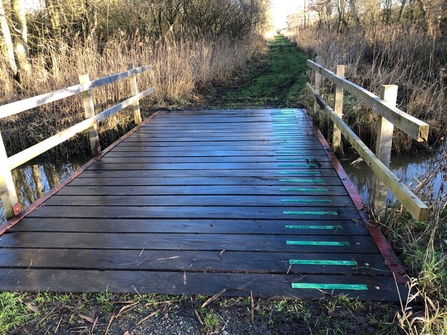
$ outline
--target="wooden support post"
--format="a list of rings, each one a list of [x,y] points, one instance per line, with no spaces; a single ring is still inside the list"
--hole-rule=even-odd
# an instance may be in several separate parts
[[[341,86],[336,85],[335,94],[335,100],[334,111],[341,119],[343,112],[343,97],[344,91]],[[333,145],[333,149],[336,154],[340,154],[342,144],[341,141],[341,131],[334,124],[333,133],[332,143]],[[345,65],[337,65],[336,70],[336,74],[341,77],[344,77],[345,73]]]
[[[19,203],[11,171],[9,166],[8,159],[6,151],[2,137],[0,132],[0,196],[5,215],[8,220],[21,211],[21,207]]]
[[[85,112],[85,118],[87,119],[91,117],[95,116],[94,104],[91,90],[82,91],[81,95]],[[95,122],[93,126],[88,129],[90,142],[91,151],[94,156],[98,155],[101,151],[97,123]],[[79,78],[80,84],[90,84],[89,74],[84,75],[80,75]]]
[[[391,159],[392,141],[394,126],[393,124],[383,117],[379,115],[377,140],[376,147],[376,155],[385,166],[389,168]],[[376,178],[374,178],[373,189],[373,207],[375,215],[379,218],[384,216],[386,213],[386,203],[388,191],[386,186]],[[398,87],[397,85],[381,85],[380,98],[393,107],[396,106]]]
[[[140,124],[142,121],[139,102],[138,100],[133,106],[134,118],[135,124]],[[131,93],[134,97],[135,96],[139,93],[137,84],[136,75],[132,75],[134,76],[129,77],[130,83]],[[129,62],[128,67],[129,70],[134,69],[134,64]]]
[[[320,94],[321,82],[322,77],[320,73],[316,71],[315,74],[315,84],[314,89],[316,93],[317,94],[319,95]],[[314,114],[318,112],[320,109],[320,107],[314,98],[314,108],[313,112]],[[317,64],[321,64],[322,60],[322,58],[321,56],[317,56],[315,61]]]

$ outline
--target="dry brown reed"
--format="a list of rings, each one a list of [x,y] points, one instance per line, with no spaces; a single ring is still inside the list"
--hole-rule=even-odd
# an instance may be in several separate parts
[[[334,70],[336,65],[343,64],[349,66],[346,76],[350,80],[378,95],[381,85],[395,84],[399,86],[398,101],[398,107],[408,113],[430,124],[431,128],[430,143],[435,143],[446,135],[447,121],[443,114],[443,106],[446,102],[445,90],[446,78],[446,72],[443,54],[447,44],[447,40],[428,35],[415,25],[411,26],[393,25],[395,26],[379,26],[357,30],[350,30],[340,34],[333,30],[313,28],[299,29],[289,33],[289,37],[296,42],[298,46],[311,55],[321,55],[324,67]],[[359,124],[364,135],[363,139],[373,144],[376,135],[375,118],[366,108],[352,98],[348,98],[347,108],[344,112],[354,129]],[[393,141],[393,149],[399,153],[407,152],[415,148],[415,144],[404,134],[397,132]],[[326,90],[327,99],[331,99],[332,90],[329,86]]]
[[[340,35],[334,31],[312,28],[296,30],[290,37],[305,51],[313,55],[321,55],[324,67],[334,70],[337,64],[350,65],[347,74],[348,79],[378,95],[381,84],[395,84],[399,86],[398,107],[410,114],[429,123],[431,127],[430,143],[441,142],[447,131],[447,119],[444,115],[446,75],[444,50],[446,49],[446,40],[426,33],[415,26],[378,26],[359,31],[350,30]],[[396,322],[405,334],[447,334],[447,195],[445,187],[447,183],[447,171],[445,165],[447,154],[445,144],[441,152],[434,156],[425,175],[416,179],[410,186],[418,197],[429,205],[429,217],[426,222],[417,222],[396,202],[383,226],[384,232],[406,267],[411,279],[410,283],[411,289],[406,303],[402,303],[402,311],[396,315]],[[374,148],[376,116],[352,96],[345,95],[344,118],[370,148]],[[398,152],[408,152],[415,143],[398,131],[393,140],[394,150]],[[323,96],[330,101],[333,97],[333,88],[326,83],[322,90]],[[415,305],[416,300],[423,305]]]
[[[5,61],[0,59],[0,85],[5,88],[1,97],[2,104],[77,84],[79,75],[88,73],[91,80],[126,70],[129,62],[133,62],[135,66],[151,64],[153,69],[146,74],[138,75],[138,85],[141,90],[154,86],[155,92],[147,101],[142,102],[143,106],[155,105],[161,108],[170,108],[183,105],[187,102],[193,100],[195,95],[214,84],[225,82],[234,72],[259,53],[259,45],[262,41],[260,35],[247,36],[247,39],[236,41],[225,38],[217,39],[192,37],[176,41],[169,33],[157,40],[151,40],[137,36],[131,37],[119,32],[103,46],[100,54],[95,42],[91,40],[83,41],[75,39],[69,43],[57,42],[57,48],[52,45],[41,47],[41,53],[31,59],[32,71],[22,76],[19,90],[6,69]],[[67,127],[84,119],[82,105],[79,97],[74,97],[11,117],[0,121],[0,124],[9,156]],[[100,111],[128,97],[130,93],[127,80],[92,91],[96,110]],[[111,142],[119,135],[127,131],[128,127],[118,127],[124,117],[126,125],[131,123],[131,113],[122,113],[118,116],[101,123],[102,142]],[[68,147],[59,147],[57,153],[66,155],[83,154],[88,147],[85,136],[80,136]],[[110,132],[115,136],[108,140]]]

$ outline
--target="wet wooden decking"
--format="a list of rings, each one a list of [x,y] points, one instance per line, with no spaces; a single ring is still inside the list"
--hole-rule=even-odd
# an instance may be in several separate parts
[[[225,290],[225,295],[242,296],[252,294],[263,297],[314,298],[343,294],[367,300],[399,300],[395,280],[386,260],[377,246],[327,154],[302,110],[209,111],[174,113],[160,113],[86,169],[76,178],[0,237],[0,289],[33,291],[114,292],[211,295]]]

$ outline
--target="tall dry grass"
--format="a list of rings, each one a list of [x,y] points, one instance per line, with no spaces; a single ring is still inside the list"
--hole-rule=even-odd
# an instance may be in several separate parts
[[[193,37],[177,40],[168,33],[164,37],[154,40],[137,36],[130,37],[123,33],[117,34],[104,45],[100,53],[95,42],[91,40],[83,41],[75,39],[67,43],[58,40],[57,48],[52,44],[42,46],[38,55],[31,59],[32,69],[30,73],[22,75],[20,88],[8,74],[7,67],[4,60],[0,59],[0,84],[4,89],[0,98],[2,104],[77,84],[79,75],[88,73],[91,80],[126,70],[129,62],[133,62],[135,66],[151,64],[153,69],[146,74],[138,75],[137,79],[140,90],[153,86],[156,92],[142,103],[142,107],[165,108],[178,107],[195,100],[199,94],[216,83],[223,83],[229,79],[231,75],[263,50],[262,38],[256,34],[237,41],[224,38],[217,39]],[[0,126],[9,155],[16,153],[67,127],[84,119],[84,114],[80,97],[77,96],[17,115],[0,121]],[[103,110],[130,96],[129,84],[125,81],[92,91],[97,111]],[[117,117],[113,117],[100,124],[101,142],[110,142],[127,131],[131,124],[131,113],[120,113]],[[88,146],[86,136],[80,135],[68,145],[58,147],[55,152],[63,155],[83,154]]]
[[[398,107],[408,113],[430,124],[431,128],[430,143],[438,142],[447,134],[447,119],[444,115],[443,109],[446,102],[446,62],[445,51],[447,47],[447,40],[435,36],[431,36],[415,25],[396,25],[392,26],[378,26],[356,30],[352,29],[341,34],[326,29],[312,28],[299,29],[289,32],[289,36],[301,49],[314,56],[319,54],[322,58],[322,64],[329,69],[335,70],[336,65],[348,65],[346,78],[378,95],[381,85],[395,84],[399,86],[398,101]],[[378,118],[353,98],[348,98],[345,111],[347,121],[352,125],[353,129],[361,129],[364,141],[374,145],[376,134],[375,122]],[[415,148],[415,144],[407,135],[397,132],[393,141],[393,149],[397,152],[407,152]],[[325,92],[328,99],[332,99],[332,87],[327,87]]]
[[[350,30],[342,34],[331,31],[313,28],[296,30],[289,37],[295,41],[300,48],[313,55],[320,55],[324,66],[333,70],[337,64],[349,65],[346,78],[378,95],[381,84],[395,84],[399,86],[398,107],[410,114],[429,123],[431,127],[430,139],[431,143],[442,142],[447,132],[447,119],[444,112],[446,101],[446,57],[447,39],[430,36],[416,26],[396,26],[378,26],[358,31]],[[447,191],[445,187],[447,180],[447,149],[444,145],[430,163],[429,168],[424,176],[416,176],[410,187],[429,207],[429,217],[426,222],[417,222],[397,203],[393,204],[392,209],[383,225],[383,231],[405,266],[411,278],[410,282],[411,290],[406,303],[402,303],[402,311],[397,314],[395,320],[405,334],[447,334]],[[373,149],[376,135],[376,123],[377,117],[358,101],[348,94],[345,97],[344,118],[366,143]],[[394,150],[398,152],[409,152],[414,144],[409,137],[397,132],[393,140]],[[333,98],[333,88],[326,83],[321,93],[329,100]]]

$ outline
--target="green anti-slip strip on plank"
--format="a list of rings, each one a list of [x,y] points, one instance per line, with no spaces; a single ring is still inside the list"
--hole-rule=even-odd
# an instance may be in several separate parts
[[[367,291],[368,289],[369,288],[365,285],[361,284],[333,284],[313,283],[292,283],[292,288],[297,289],[310,289],[331,290],[346,290],[363,291]]]
[[[301,145],[297,146],[289,145],[283,145],[282,148],[285,149],[307,149],[311,147],[308,145]]]
[[[282,199],[281,202],[298,203],[332,203],[332,200],[326,199]]]
[[[292,265],[307,265],[336,266],[357,266],[357,262],[353,261],[343,260],[302,260],[291,259],[293,260],[289,260],[289,264]]]
[[[298,183],[322,183],[323,181],[324,180],[318,179],[311,180],[309,179],[279,179],[279,182],[283,182]]]
[[[288,215],[328,215],[337,216],[338,214],[337,212],[331,211],[283,211],[283,214]]]
[[[317,167],[317,164],[312,164],[314,163],[307,164],[308,163],[304,164],[278,164],[278,167]]]
[[[275,145],[281,146],[284,148],[285,145],[290,145],[299,146],[299,148],[300,150],[303,145],[307,145],[307,141],[305,139],[301,140],[291,140],[293,141],[286,140],[279,142],[277,141],[272,143]]]
[[[322,188],[283,188],[279,190],[283,192],[328,192],[328,189]]]
[[[350,246],[350,243],[348,242],[325,241],[286,241],[287,246],[288,245],[307,246],[328,246],[341,247]]]
[[[277,160],[282,161],[289,161],[287,160],[294,161],[299,161],[299,160],[303,161],[303,157],[276,157]],[[313,164],[311,163],[307,165]]]
[[[298,151],[294,150],[296,151],[276,151],[275,154],[280,155],[293,155],[302,154],[304,152],[308,153],[308,150]]]
[[[317,171],[279,171],[278,174],[283,175],[294,175],[298,174],[303,175],[321,175],[321,172]]]
[[[286,230],[287,229],[306,230],[326,230],[343,229],[343,227],[339,225],[315,225],[285,225]]]

